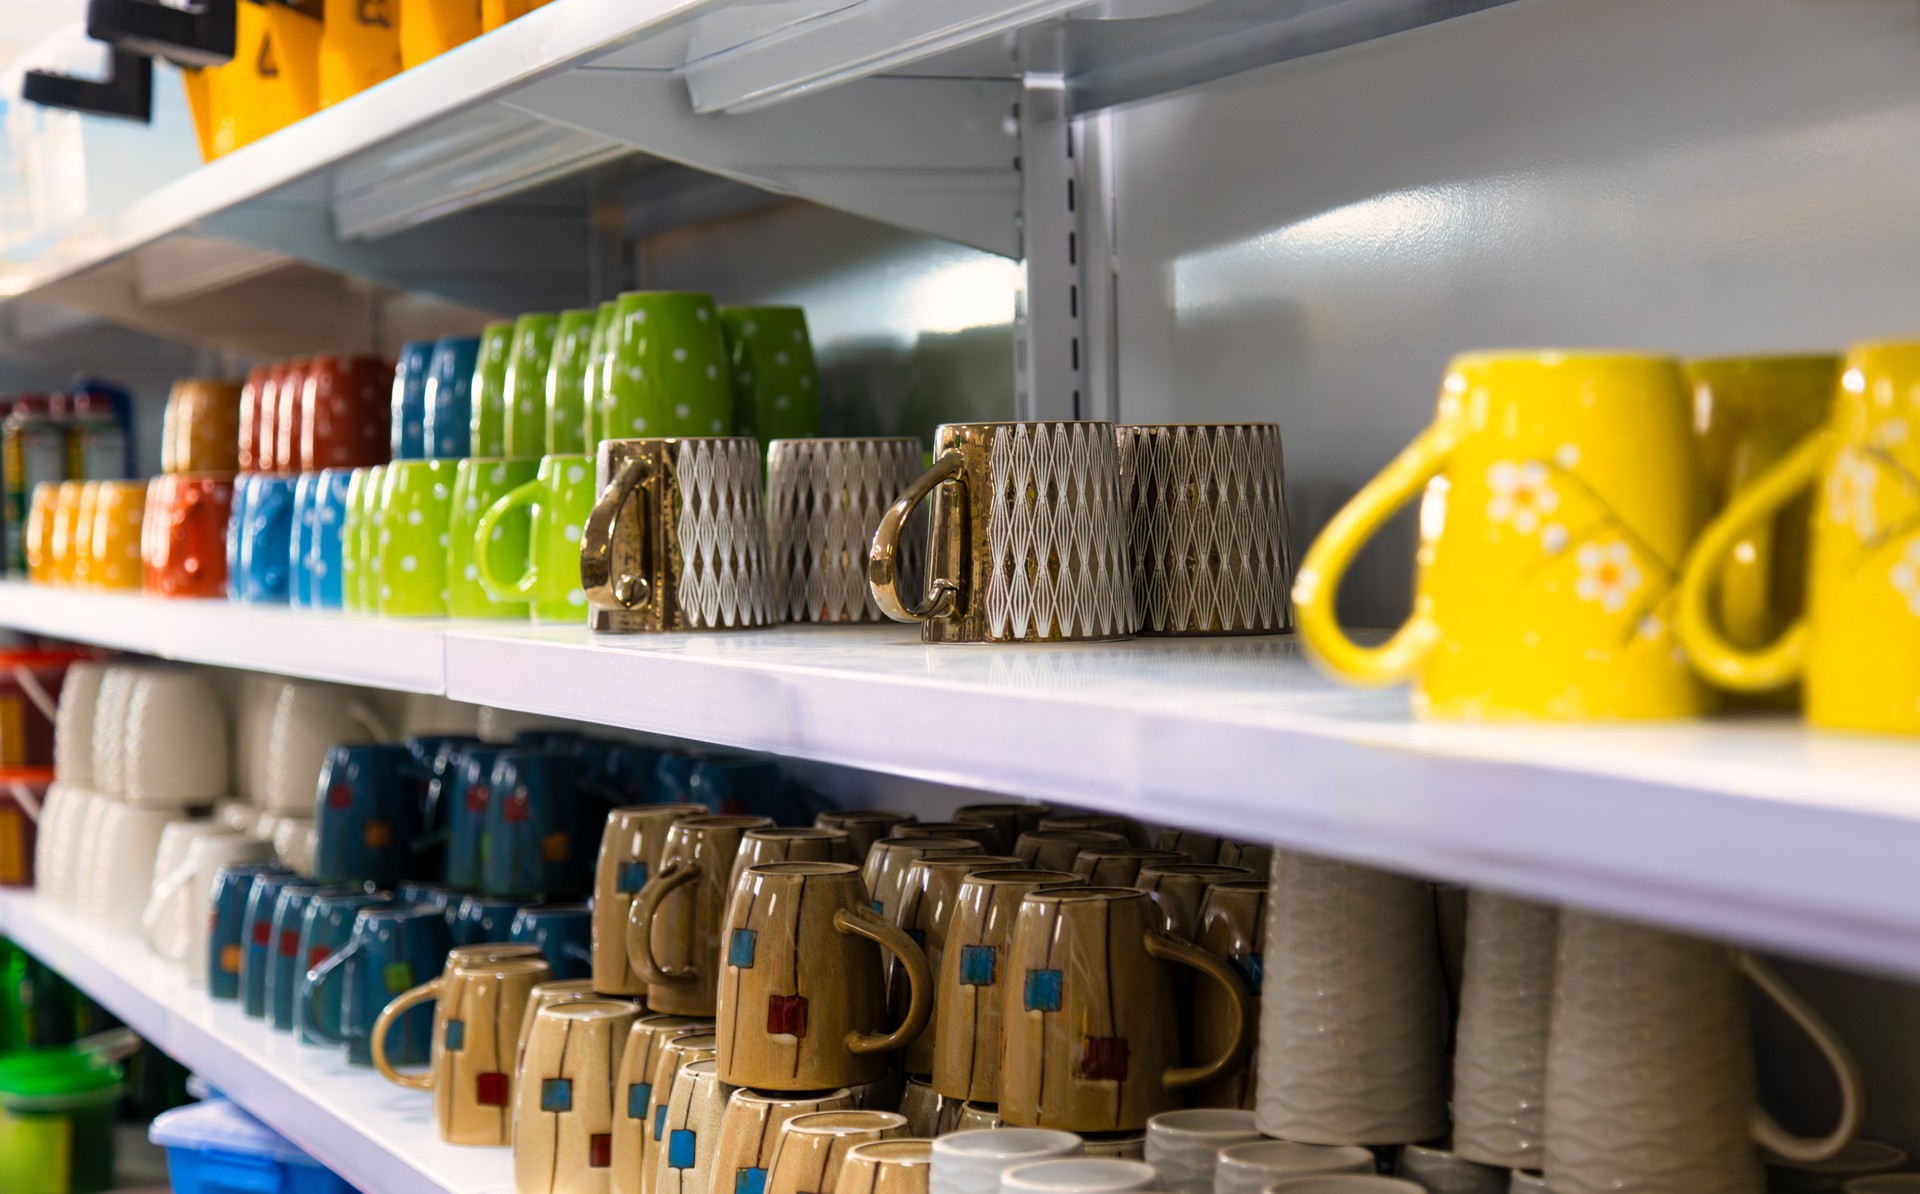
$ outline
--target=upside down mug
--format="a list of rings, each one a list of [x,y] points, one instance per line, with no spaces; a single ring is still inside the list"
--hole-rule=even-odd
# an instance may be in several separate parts
[[[1345,681],[1374,685],[1413,679],[1415,712],[1436,718],[1584,720],[1693,717],[1706,709],[1706,695],[1677,652],[1673,625],[1682,559],[1705,515],[1705,484],[1690,430],[1686,383],[1675,360],[1646,354],[1543,351],[1469,354],[1454,359],[1443,381],[1435,421],[1333,518],[1303,559],[1293,593],[1299,630],[1320,665]],[[1414,615],[1382,646],[1357,645],[1337,624],[1334,605],[1340,581],[1359,548],[1400,505],[1427,488]]]

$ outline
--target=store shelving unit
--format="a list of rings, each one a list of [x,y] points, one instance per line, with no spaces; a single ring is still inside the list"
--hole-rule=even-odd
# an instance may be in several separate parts
[[[362,1191],[431,1194],[509,1194],[514,1189],[508,1150],[461,1148],[441,1143],[434,1129],[427,1095],[391,1085],[370,1069],[348,1065],[339,1051],[300,1044],[288,1033],[271,1031],[264,1021],[246,1017],[235,1002],[216,1003],[150,954],[138,938],[104,931],[50,908],[31,892],[0,891],[0,932],[54,967],[148,1041],[177,1059]]]

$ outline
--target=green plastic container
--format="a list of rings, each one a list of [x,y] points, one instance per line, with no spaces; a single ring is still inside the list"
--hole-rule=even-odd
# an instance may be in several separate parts
[[[0,1190],[10,1194],[91,1194],[111,1188],[115,1161],[114,1122],[123,1084],[123,1068],[92,1054],[65,1047],[16,1051],[0,1056]]]

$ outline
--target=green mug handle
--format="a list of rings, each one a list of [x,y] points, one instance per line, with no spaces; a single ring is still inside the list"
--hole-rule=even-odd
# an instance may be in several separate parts
[[[532,506],[539,498],[544,488],[542,481],[537,478],[518,486],[493,503],[480,517],[474,533],[474,560],[478,578],[482,586],[495,601],[508,601],[530,598],[539,582],[537,554],[533,549],[534,540],[530,536],[528,557],[523,574],[511,583],[502,583],[494,571],[490,546],[493,532],[508,512],[518,506]]]

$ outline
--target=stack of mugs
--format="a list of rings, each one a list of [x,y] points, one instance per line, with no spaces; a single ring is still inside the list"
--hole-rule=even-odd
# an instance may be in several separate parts
[[[114,494],[104,484],[96,503],[94,538],[95,555],[111,554],[115,517],[108,511],[116,505],[141,506],[139,548],[142,565],[138,586],[151,595],[166,597],[213,597],[225,593],[228,582],[226,534],[235,494],[235,476],[241,465],[237,444],[241,418],[241,386],[216,378],[191,378],[176,383],[167,400],[162,433],[162,476],[151,482],[114,482]]]
[[[27,577],[31,582],[55,586],[109,590],[137,590],[143,586],[142,538],[149,483],[142,481],[105,480],[49,482],[36,486],[31,498],[25,535]]]

